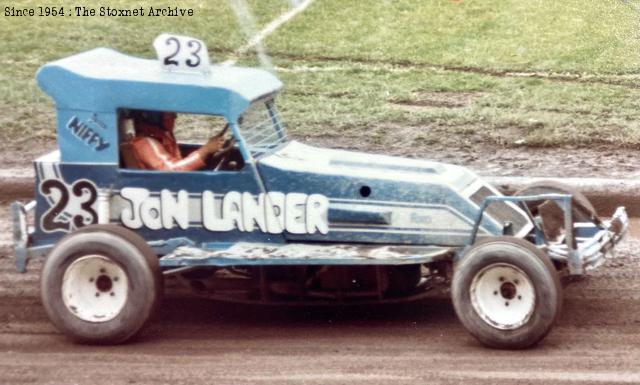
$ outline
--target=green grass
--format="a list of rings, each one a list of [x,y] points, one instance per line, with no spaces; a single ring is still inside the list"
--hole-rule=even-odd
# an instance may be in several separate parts
[[[553,146],[571,144],[610,143],[628,145],[640,143],[639,108],[640,90],[616,85],[523,78],[497,77],[488,75],[408,68],[396,72],[374,65],[366,65],[357,70],[350,66],[342,70],[282,74],[289,87],[282,99],[283,114],[287,117],[289,129],[302,136],[366,136],[368,131],[382,130],[393,139],[394,126],[414,127],[408,133],[417,141],[453,144],[467,137],[503,145]],[[420,95],[426,93],[437,100],[442,91],[446,95],[472,95],[470,103],[452,107],[421,105]],[[413,108],[402,108],[411,103],[419,105]]]
[[[615,73],[637,70],[639,53],[638,31],[639,13],[635,8],[639,2],[615,0],[528,0],[491,0],[475,1],[465,0],[458,2],[439,0],[424,1],[410,0],[362,1],[358,0],[324,0],[318,2],[269,41],[269,47],[274,51],[292,55],[418,63],[473,68]]]
[[[392,1],[319,0],[264,42],[286,86],[279,103],[290,132],[299,138],[322,136],[351,139],[351,143],[368,143],[374,146],[398,140],[421,148],[437,143],[456,146],[464,142],[540,146],[607,144],[635,146],[640,143],[639,111],[640,103],[640,1],[521,0],[451,1],[396,0]],[[151,42],[159,33],[167,31],[200,37],[207,42],[213,60],[223,61],[246,40],[228,3],[190,0],[179,5],[197,10],[193,18],[75,18],[8,18],[0,15],[0,85],[0,126],[3,134],[11,140],[35,137],[54,138],[52,102],[35,86],[34,75],[38,67],[48,61],[98,46],[107,46],[135,55],[154,57]],[[265,24],[289,7],[289,0],[260,1],[249,1],[259,27]],[[100,4],[131,9],[133,3],[122,0]],[[141,1],[134,6],[173,5],[169,1]],[[240,63],[256,64],[254,53],[247,53]],[[36,6],[39,2],[16,0],[14,6]],[[47,4],[69,7],[78,3],[57,0]],[[511,76],[513,72],[535,73],[533,77]]]

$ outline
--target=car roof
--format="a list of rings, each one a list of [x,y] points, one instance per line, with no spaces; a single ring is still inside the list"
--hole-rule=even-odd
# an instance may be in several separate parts
[[[274,75],[265,70],[231,66],[212,65],[209,73],[182,73],[163,70],[158,60],[153,60],[134,57],[106,48],[97,48],[49,63],[41,67],[37,75],[37,80],[40,87],[55,100],[56,108],[100,112],[112,112],[119,108],[126,108],[150,110],[222,115],[230,120],[236,118],[254,101],[279,91],[283,85]]]

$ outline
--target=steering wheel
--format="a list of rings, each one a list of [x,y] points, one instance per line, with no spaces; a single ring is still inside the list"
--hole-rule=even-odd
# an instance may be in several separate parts
[[[214,137],[223,136],[227,132],[230,127],[231,126],[227,123],[220,132],[215,135],[214,136]]]
[[[213,164],[216,164],[212,171],[219,171],[227,162],[227,158],[229,154],[234,148],[236,142],[235,138],[230,138],[226,139],[221,148],[215,153],[211,157]],[[224,134],[224,131],[221,133]]]

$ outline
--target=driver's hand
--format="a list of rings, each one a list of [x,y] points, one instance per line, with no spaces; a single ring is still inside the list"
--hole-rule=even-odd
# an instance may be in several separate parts
[[[223,136],[215,136],[210,138],[204,146],[209,154],[213,154],[221,149],[225,140]]]

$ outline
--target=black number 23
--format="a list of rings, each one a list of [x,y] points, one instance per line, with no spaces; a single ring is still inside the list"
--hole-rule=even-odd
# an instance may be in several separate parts
[[[200,65],[201,59],[199,55],[202,45],[199,41],[195,40],[189,40],[187,43],[188,48],[193,49],[190,52],[190,57],[184,63],[189,67],[196,67]],[[181,47],[180,41],[175,37],[170,37],[164,42],[168,46],[174,45],[175,49],[172,54],[164,58],[164,65],[170,65],[179,66],[179,62],[173,59],[179,54]]]

